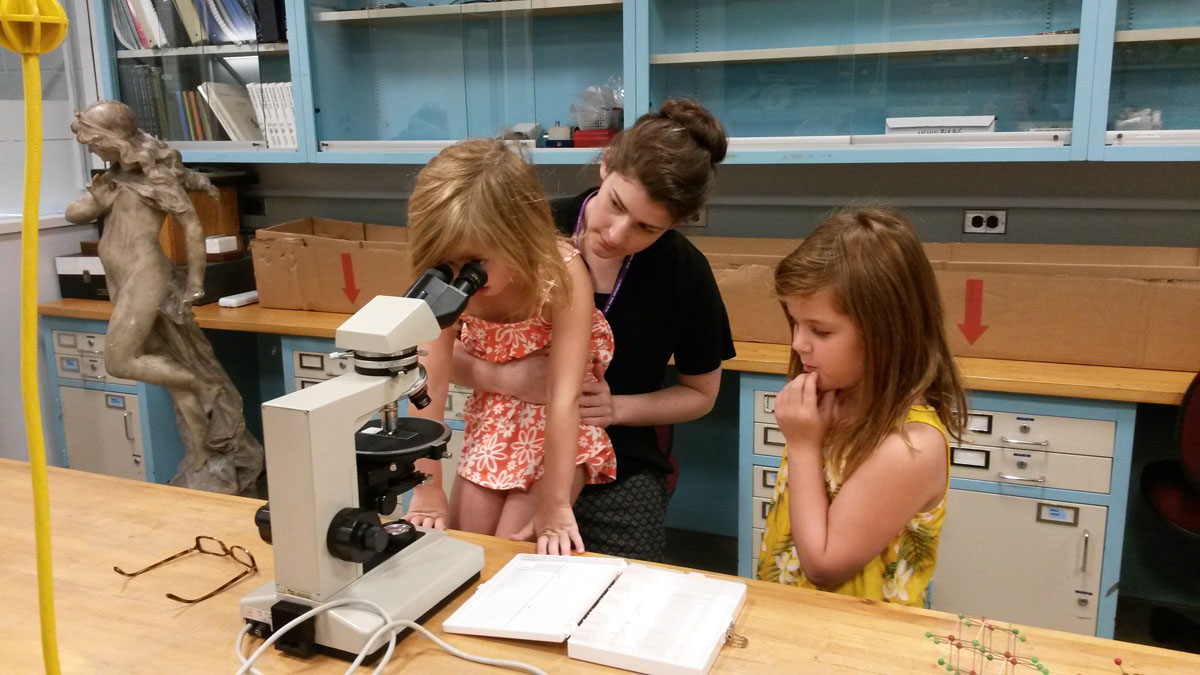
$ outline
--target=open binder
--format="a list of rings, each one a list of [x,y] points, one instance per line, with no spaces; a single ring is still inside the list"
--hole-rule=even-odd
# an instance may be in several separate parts
[[[614,558],[565,557],[519,553],[442,624],[445,632],[568,643],[568,657],[655,675],[708,673],[746,599],[746,588],[743,583],[645,565]]]

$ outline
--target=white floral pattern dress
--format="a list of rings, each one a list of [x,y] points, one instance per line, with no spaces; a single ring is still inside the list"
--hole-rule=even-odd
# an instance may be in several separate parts
[[[464,406],[463,417],[465,423],[464,444],[456,474],[482,487],[500,490],[527,489],[544,474],[545,405],[524,402],[514,397],[476,389]],[[551,340],[551,322],[539,311],[532,319],[511,323],[491,322],[463,314],[460,340],[469,353],[492,362],[502,363],[526,356],[549,345]],[[604,428],[581,423],[576,463],[586,466],[586,483],[603,483],[615,480],[616,460],[612,444]],[[614,338],[610,327],[599,309],[594,309],[590,346],[592,360],[607,365],[613,358]]]

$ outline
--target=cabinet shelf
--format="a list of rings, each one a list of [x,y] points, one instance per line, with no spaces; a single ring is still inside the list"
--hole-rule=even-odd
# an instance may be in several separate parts
[[[1003,49],[1054,48],[1077,46],[1079,42],[1079,34],[1049,34],[1045,35],[1034,35],[893,42],[858,44],[824,45],[801,47],[699,52],[651,54],[649,62],[653,65],[671,65],[707,63],[813,60],[852,56],[954,52],[973,52]]]
[[[117,50],[116,59],[131,59],[173,57],[204,56],[220,56],[286,55],[288,51],[288,43],[257,43],[238,45],[216,45],[130,50]]]
[[[623,0],[533,0],[529,2],[518,0],[502,0],[502,1],[420,7],[399,7],[372,9],[317,12],[312,19],[317,22],[358,22],[372,20],[448,20],[456,18],[491,18],[496,15],[529,11],[538,14],[552,15],[558,14],[595,13],[621,10]]]
[[[1189,40],[1200,40],[1200,27],[1183,27],[1179,28],[1126,30],[1115,31],[1114,42],[1119,43],[1152,42],[1159,42]]]

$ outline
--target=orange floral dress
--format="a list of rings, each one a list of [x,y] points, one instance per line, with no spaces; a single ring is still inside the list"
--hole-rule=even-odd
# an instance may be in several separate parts
[[[476,389],[464,406],[463,417],[465,424],[464,443],[457,469],[458,476],[483,487],[500,490],[527,489],[544,474],[545,405],[524,402],[514,397]],[[550,345],[552,323],[539,311],[532,319],[511,323],[492,322],[462,314],[460,340],[470,354],[496,363],[502,363],[526,356]],[[586,466],[586,484],[614,481],[616,474],[616,459],[612,444],[604,428],[581,423],[576,464]],[[593,361],[607,365],[613,358],[614,338],[610,327],[600,310],[594,309],[590,348]],[[595,381],[589,372],[587,379]]]

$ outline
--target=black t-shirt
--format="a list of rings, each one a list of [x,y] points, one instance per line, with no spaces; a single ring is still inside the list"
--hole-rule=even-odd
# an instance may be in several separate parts
[[[677,372],[687,375],[705,374],[719,368],[722,361],[735,356],[728,318],[708,261],[685,237],[670,229],[649,247],[635,255],[607,315],[615,337],[615,354],[605,376],[613,395],[642,394],[662,390],[669,361],[673,355]],[[648,469],[669,473],[671,468],[667,458],[658,448],[654,427],[614,426],[607,427],[618,457],[618,481]],[[552,214],[561,234],[572,236],[585,200],[595,188],[573,197],[551,201]],[[610,295],[596,293],[596,307],[603,308]]]

